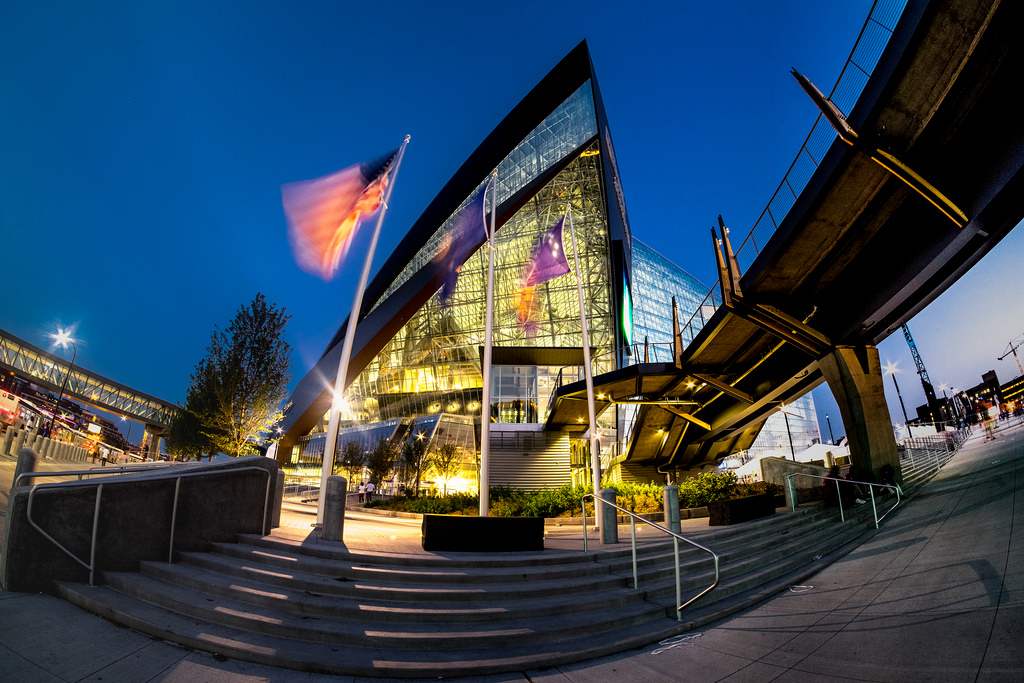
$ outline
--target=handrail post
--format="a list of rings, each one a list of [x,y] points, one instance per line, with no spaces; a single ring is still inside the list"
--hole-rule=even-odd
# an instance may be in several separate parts
[[[837,499],[840,512],[841,521],[845,523],[845,517],[843,507],[842,496],[842,492],[839,481],[835,480],[837,491]]]
[[[97,487],[94,511],[90,549],[89,576],[89,586],[95,586],[95,576],[96,560],[95,562],[97,540],[98,524],[102,494],[103,485],[101,482]]]
[[[635,521],[634,517],[630,516],[632,548],[632,564],[634,584],[634,589],[638,590],[639,585],[638,576],[637,551],[636,536]]]
[[[178,503],[180,488],[181,478],[180,476],[175,479],[175,486],[172,511],[170,532],[169,537],[169,541],[168,564],[173,564],[173,556],[174,538],[176,523],[176,519],[178,507]]]
[[[876,529],[880,528],[878,522],[879,522],[875,497],[874,490],[874,486],[869,486],[869,492],[871,497],[871,501],[875,526]]]
[[[674,563],[676,595],[675,605],[681,605],[681,570],[679,554],[679,539],[673,536]],[[678,608],[676,612],[677,621],[682,621],[682,612]]]

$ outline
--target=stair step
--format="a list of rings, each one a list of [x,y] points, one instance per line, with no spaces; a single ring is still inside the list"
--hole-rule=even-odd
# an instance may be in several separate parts
[[[61,584],[60,595],[84,608],[151,635],[237,659],[304,671],[379,677],[425,677],[486,675],[568,664],[643,646],[728,616],[792,585],[850,549],[868,532],[871,505],[850,509],[843,524],[836,511],[815,503],[742,524],[701,529],[687,536],[715,550],[720,559],[720,586],[677,614],[672,541],[645,530],[636,550],[640,586],[633,588],[632,552],[628,535],[614,547],[595,545],[589,553],[564,550],[506,554],[438,553],[404,554],[353,551],[338,542],[304,543],[282,534],[240,536],[238,543],[213,543],[208,552],[179,553],[176,564],[143,562],[138,573],[106,573],[101,587]],[[680,543],[683,600],[705,588],[714,579],[711,558],[699,549]]]
[[[682,632],[680,623],[660,617],[654,627],[644,624],[602,634],[574,637],[534,644],[524,644],[515,637],[496,650],[463,649],[456,642],[445,648],[410,649],[390,647],[358,647],[345,643],[324,643],[293,639],[245,630],[192,618],[128,596],[103,586],[91,587],[82,584],[62,583],[58,586],[61,597],[83,608],[152,636],[235,659],[303,671],[354,676],[430,677],[483,675],[560,665],[597,657],[648,644],[654,640]]]
[[[193,589],[251,604],[277,608],[312,616],[343,617],[368,621],[400,621],[421,623],[494,621],[518,618],[549,617],[595,609],[625,606],[636,601],[633,591],[622,591],[624,581],[616,580],[602,589],[595,589],[584,595],[566,594],[514,600],[504,591],[496,591],[483,596],[473,594],[474,599],[465,599],[455,596],[449,601],[403,599],[389,600],[376,595],[359,596],[334,594],[306,589],[301,582],[291,581],[275,586],[217,571],[208,571],[194,564],[182,563],[171,565],[160,562],[143,562],[140,568],[143,575],[170,585]]]
[[[236,554],[212,553],[181,553],[181,562],[197,567],[275,586],[291,587],[322,594],[391,600],[417,600],[423,602],[476,602],[493,600],[495,595],[501,595],[505,600],[526,599],[579,594],[591,591],[613,589],[624,585],[623,578],[612,574],[591,558],[588,564],[593,570],[580,577],[562,576],[556,579],[537,575],[532,582],[526,581],[518,574],[510,574],[504,584],[494,580],[485,584],[428,582],[401,583],[397,582],[386,583],[354,580],[348,578],[343,571],[330,573],[330,564],[316,566],[322,571],[307,571],[294,567],[284,571],[278,566],[261,564],[257,558],[240,551]]]

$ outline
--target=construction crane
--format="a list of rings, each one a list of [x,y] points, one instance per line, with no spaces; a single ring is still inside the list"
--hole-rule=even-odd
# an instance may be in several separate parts
[[[1024,367],[1023,369],[1017,353],[1017,348],[1021,347],[1024,343],[1024,336],[1010,341],[1008,345],[1008,351],[998,358],[998,360],[1002,360],[1012,353],[1018,365],[1019,375],[1024,375]]]
[[[937,403],[935,392],[921,357],[907,325],[905,323],[902,327],[905,338],[909,346],[917,369],[917,372],[921,380],[929,409],[933,410]]]

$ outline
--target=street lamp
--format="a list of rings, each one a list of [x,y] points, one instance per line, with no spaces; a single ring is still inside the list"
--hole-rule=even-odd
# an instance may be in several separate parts
[[[895,384],[905,423],[909,426],[909,421],[896,377],[896,372],[898,372],[897,363],[888,360],[884,369],[886,373],[892,376],[894,384]]]
[[[779,410],[783,413],[785,420],[787,431],[788,438],[791,451],[791,455],[794,462],[796,461],[795,450],[793,444],[788,417],[788,413],[785,409],[786,406],[784,404],[780,404]]]
[[[66,350],[68,343],[73,347],[73,356],[68,370],[64,378],[54,413],[51,419],[47,436],[51,435],[56,416],[56,412],[59,411],[65,390],[77,356],[77,347],[74,342],[69,331],[59,328],[57,334],[51,335],[57,345]]]
[[[830,420],[828,414],[825,415],[830,437],[830,444],[835,445],[835,442],[831,426]]]

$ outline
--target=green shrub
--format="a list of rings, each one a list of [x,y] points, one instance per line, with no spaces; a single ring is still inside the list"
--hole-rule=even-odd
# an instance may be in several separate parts
[[[491,488],[489,514],[496,517],[533,516],[549,518],[581,516],[584,495],[592,494],[592,486],[574,486],[567,484],[555,489],[531,492],[506,486]],[[734,472],[706,473],[677,483],[681,508],[706,506],[710,502],[763,493],[780,494],[784,491],[780,485],[762,482],[739,484]],[[390,500],[380,499],[367,503],[366,507],[377,507],[421,514],[450,514],[477,515],[480,501],[476,495],[452,494],[438,497],[428,496],[397,498]],[[637,514],[662,512],[662,485],[653,482],[646,484],[619,482],[606,485],[615,490],[618,505]],[[586,511],[588,517],[594,517],[593,498],[587,498]]]
[[[725,500],[735,497],[734,493],[737,482],[736,474],[732,471],[728,470],[721,473],[704,472],[696,477],[679,482],[678,487],[681,507],[689,508],[706,506],[710,502]]]

